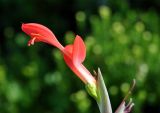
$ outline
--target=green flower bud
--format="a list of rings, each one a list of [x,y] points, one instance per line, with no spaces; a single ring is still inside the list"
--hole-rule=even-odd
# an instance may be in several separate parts
[[[94,98],[95,98],[96,101],[98,97],[97,92],[97,87],[95,83],[87,83],[86,85],[86,89],[89,94]]]

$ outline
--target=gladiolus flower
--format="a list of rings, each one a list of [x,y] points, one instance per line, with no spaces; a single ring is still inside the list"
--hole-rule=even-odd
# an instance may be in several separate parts
[[[31,37],[31,38],[28,43],[28,46],[33,45],[35,41],[36,42],[44,42],[56,47],[59,48],[63,55],[64,59],[66,63],[75,74],[86,84],[94,84],[95,86],[96,81],[94,77],[91,74],[84,66],[83,64],[82,64],[85,58],[86,54],[86,50],[85,45],[81,37],[77,35],[74,41],[74,44],[72,45],[68,45],[65,47],[62,46],[59,42],[55,36],[52,32],[51,30],[50,30],[46,27],[40,24],[34,23],[28,23],[26,24],[22,24],[22,27],[21,27],[24,32]]]
[[[97,75],[97,79],[95,79],[92,75],[86,68],[83,64],[84,61],[86,56],[86,48],[84,43],[81,37],[77,35],[75,38],[74,43],[66,46],[62,46],[50,29],[40,24],[34,23],[29,23],[25,24],[21,24],[23,25],[21,27],[24,32],[31,37],[31,38],[28,43],[28,46],[33,45],[34,45],[35,42],[44,42],[56,47],[61,51],[63,56],[64,60],[70,69],[85,83],[88,93],[95,98],[99,107],[101,113],[112,113],[112,109],[109,97],[108,92],[103,79],[100,69],[98,69],[98,75],[95,71],[95,75]],[[115,112],[116,113],[129,113],[134,105],[134,104],[132,101],[132,99],[126,106],[125,102],[129,95],[132,91],[135,85],[135,80],[133,80],[133,84],[129,91],[118,108]]]

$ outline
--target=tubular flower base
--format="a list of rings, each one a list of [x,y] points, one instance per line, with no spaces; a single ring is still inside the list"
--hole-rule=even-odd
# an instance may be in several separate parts
[[[27,24],[22,24],[21,28],[23,32],[24,32],[32,38],[28,41],[28,46],[33,45],[34,45],[35,42],[43,42],[51,45],[56,47],[62,52],[64,60],[70,69],[85,83],[86,87],[87,90],[90,95],[94,97],[97,102],[99,108],[101,113],[112,113],[112,109],[110,101],[108,92],[103,79],[100,69],[98,69],[98,75],[95,71],[95,76],[96,74],[97,78],[94,78],[92,75],[86,68],[83,64],[84,59],[85,61],[86,53],[86,48],[84,43],[81,37],[77,35],[75,38],[74,43],[69,45],[63,46],[60,43],[50,29],[40,24],[34,23],[25,23]],[[129,91],[127,95],[122,102],[118,108],[115,113],[129,113],[134,105],[130,99],[130,102],[126,105],[125,106],[125,101],[128,96],[131,92],[133,88],[135,85],[135,81],[134,79],[133,85]]]

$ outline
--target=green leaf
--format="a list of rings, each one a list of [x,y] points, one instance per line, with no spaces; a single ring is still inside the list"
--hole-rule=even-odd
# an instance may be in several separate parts
[[[97,91],[98,97],[97,102],[101,113],[112,113],[112,109],[109,97],[108,92],[103,79],[100,69],[98,67],[98,71],[97,84]]]

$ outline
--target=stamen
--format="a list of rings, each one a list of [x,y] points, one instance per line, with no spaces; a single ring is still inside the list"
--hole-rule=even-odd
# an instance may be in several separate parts
[[[31,44],[34,45],[34,42],[36,38],[35,36],[33,39],[32,37]]]
[[[34,45],[34,40],[35,42],[36,37],[34,37],[30,39],[28,43],[28,46],[33,45]]]

